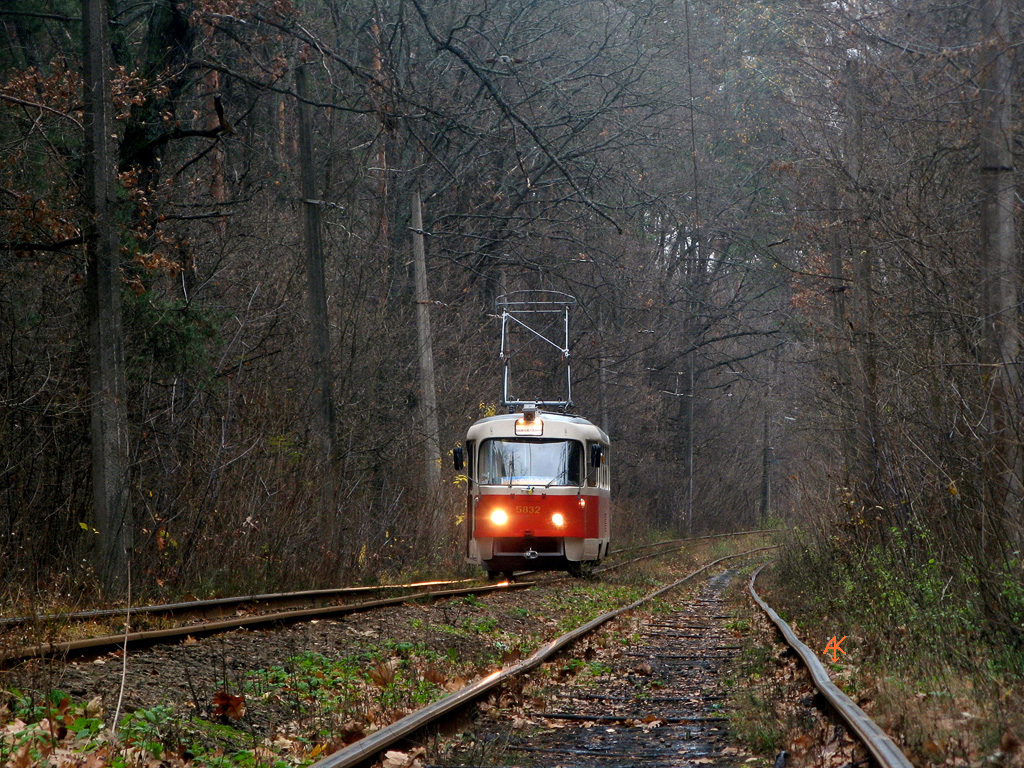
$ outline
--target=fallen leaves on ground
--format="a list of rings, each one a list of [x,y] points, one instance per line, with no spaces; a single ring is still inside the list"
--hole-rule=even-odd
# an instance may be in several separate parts
[[[446,675],[436,667],[432,665],[426,665],[421,670],[422,679],[429,683],[443,687],[447,684],[448,680]]]
[[[385,753],[384,759],[381,764],[382,768],[422,768],[423,764],[420,758],[425,755],[426,749],[422,747],[418,747],[410,752],[403,752],[395,750],[390,750]]]
[[[212,715],[222,719],[226,718],[237,721],[244,717],[246,710],[245,699],[243,695],[231,695],[222,690],[217,692],[214,696],[212,701],[211,710]]]
[[[369,676],[372,682],[379,687],[384,688],[395,683],[396,675],[400,663],[398,659],[391,659],[386,661],[381,662],[370,671]]]

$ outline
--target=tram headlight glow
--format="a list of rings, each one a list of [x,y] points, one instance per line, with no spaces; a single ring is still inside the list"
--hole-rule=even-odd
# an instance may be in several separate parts
[[[497,525],[504,525],[508,520],[508,515],[503,509],[494,509],[490,516],[491,522]]]
[[[543,435],[543,431],[544,425],[543,421],[539,418],[528,419],[521,417],[516,420],[514,430],[516,436],[533,436],[538,437]]]
[[[552,520],[553,524],[557,527],[563,527],[565,523],[565,519],[562,513],[555,512],[552,516]]]

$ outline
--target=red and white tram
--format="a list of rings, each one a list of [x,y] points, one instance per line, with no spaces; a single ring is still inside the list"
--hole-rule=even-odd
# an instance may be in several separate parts
[[[492,578],[520,569],[539,570],[564,570],[579,576],[608,553],[610,530],[610,486],[609,441],[607,434],[591,422],[578,416],[541,411],[535,403],[524,403],[521,411],[484,418],[469,427],[464,448],[455,449],[455,467],[468,476],[467,525],[467,560],[483,566]]]

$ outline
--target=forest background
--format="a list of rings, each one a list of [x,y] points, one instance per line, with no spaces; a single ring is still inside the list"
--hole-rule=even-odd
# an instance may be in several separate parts
[[[494,299],[511,290],[557,290],[575,295],[573,358],[577,408],[612,434],[618,539],[786,524],[794,542],[782,564],[800,601],[902,629],[902,642],[952,648],[967,638],[1018,666],[1024,635],[1019,209],[1015,167],[1021,151],[1021,8],[1010,2],[739,0],[109,0],[9,0],[0,11],[0,569],[8,605],[57,599],[78,603],[132,592],[146,597],[308,587],[460,566],[464,500],[445,450],[501,398]]]

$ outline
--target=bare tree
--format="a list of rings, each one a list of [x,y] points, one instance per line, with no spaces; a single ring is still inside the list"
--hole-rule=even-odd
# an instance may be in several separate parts
[[[99,540],[96,567],[105,589],[114,595],[123,591],[127,584],[127,567],[131,553],[133,530],[128,497],[128,426],[122,330],[120,250],[114,207],[114,166],[111,136],[111,103],[107,3],[102,0],[82,0],[85,163],[86,222],[84,232],[87,258],[86,299],[89,333],[89,395],[93,513]]]
[[[1011,4],[1002,0],[983,0],[981,7],[983,39],[980,84],[980,149],[982,292],[980,306],[984,326],[983,363],[988,369],[985,379],[992,397],[987,419],[992,442],[989,455],[992,509],[1013,532],[1016,539],[1024,535],[1024,454],[1021,429],[1022,397],[1020,366],[1021,323],[1019,302],[1021,261],[1017,246],[1016,232],[1013,142],[1013,42],[1009,33]]]
[[[849,181],[848,203],[850,260],[853,265],[853,278],[855,313],[850,319],[856,363],[856,389],[860,398],[856,408],[855,452],[856,476],[859,481],[858,494],[866,505],[876,506],[878,502],[877,474],[878,470],[877,367],[874,282],[874,255],[872,246],[860,236],[865,215],[862,169],[865,162],[865,146],[863,116],[863,95],[860,87],[859,64],[855,55],[845,63],[845,88],[846,124],[844,128],[844,169]]]

